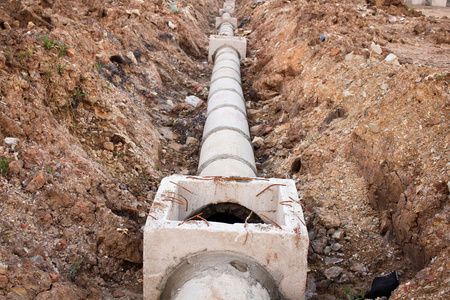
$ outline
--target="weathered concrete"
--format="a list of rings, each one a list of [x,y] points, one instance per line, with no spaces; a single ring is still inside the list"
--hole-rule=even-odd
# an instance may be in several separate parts
[[[245,38],[241,37],[229,36],[211,35],[210,39],[208,59],[211,63],[214,57],[217,50],[224,46],[229,46],[235,49],[238,52],[240,60],[241,59],[246,57],[246,48],[247,42]]]
[[[307,263],[308,236],[306,228],[303,224],[303,214],[298,199],[295,184],[292,180],[272,179],[233,180],[224,179],[206,180],[200,177],[196,179],[174,174],[162,181],[150,213],[157,219],[148,218],[144,231],[144,299],[159,299],[166,285],[171,279],[172,274],[184,263],[189,262],[191,256],[209,252],[219,252],[244,257],[235,261],[245,270],[245,266],[258,265],[269,274],[281,295],[288,299],[304,299]],[[209,204],[236,203],[258,215],[265,223],[242,223],[229,224],[221,222],[207,222],[198,220],[182,223],[185,219],[200,212]],[[192,268],[189,274],[181,276],[177,281],[187,282],[194,278],[203,278],[208,267]],[[249,284],[255,281],[264,286],[262,279],[250,272],[247,276],[252,277]],[[188,200],[188,207],[171,201],[170,197]],[[228,263],[217,261],[224,269]],[[205,278],[199,286],[204,286],[209,279]],[[270,294],[274,288],[266,288]],[[277,227],[272,221],[276,222],[281,228]],[[272,220],[267,219],[263,214]]]
[[[418,5],[432,6],[445,7],[450,7],[450,1],[444,0],[409,0],[411,1],[406,1],[407,4]]]

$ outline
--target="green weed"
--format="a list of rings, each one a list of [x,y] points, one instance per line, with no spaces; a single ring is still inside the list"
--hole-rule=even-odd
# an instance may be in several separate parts
[[[77,89],[75,89],[73,94],[73,98],[76,99],[78,99],[84,96],[85,96],[85,94],[80,92],[79,93]]]
[[[49,70],[44,70],[42,74],[46,76],[48,79],[52,78],[53,75],[51,71]]]
[[[57,66],[57,70],[59,74],[63,74],[62,73],[67,66],[67,63],[63,65],[62,66],[58,64]]]
[[[48,50],[54,49],[57,44],[58,43],[53,40],[49,39],[47,35],[44,35],[46,36],[40,38],[42,42],[43,40],[44,46],[44,48]]]
[[[2,157],[1,159],[0,157],[0,173],[1,175],[5,175],[9,173],[9,163],[10,163],[14,160],[10,158],[6,158]]]
[[[3,53],[6,59],[8,59],[14,54],[11,52],[5,52]]]
[[[364,300],[365,298],[365,293],[364,289],[361,296],[352,296],[351,293],[351,287],[349,284],[346,288],[346,286],[342,286],[342,288],[345,294],[347,300]],[[343,300],[341,299],[339,298],[339,300]]]
[[[106,86],[102,86],[103,88],[108,90],[111,91],[110,85],[109,81]]]
[[[19,58],[20,59],[20,63],[23,63],[24,58],[25,58],[32,55],[33,53],[34,55],[34,51],[27,51],[29,52],[20,53],[17,55]]]
[[[46,164],[45,168],[47,173],[52,174],[54,173],[54,170],[52,166],[50,165],[52,164]]]
[[[55,46],[58,51],[58,57],[62,57],[64,54],[70,47],[66,45],[60,44],[62,43],[57,43],[56,46]]]
[[[69,266],[69,270],[71,270],[71,277],[74,277],[76,273],[81,267],[81,265],[84,259],[82,259],[79,261],[74,265],[70,267]]]
[[[95,62],[94,65],[98,70],[104,67],[104,64],[98,63],[100,62]]]

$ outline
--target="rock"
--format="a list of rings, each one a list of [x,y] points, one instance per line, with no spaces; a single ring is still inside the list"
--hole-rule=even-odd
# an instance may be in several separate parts
[[[141,15],[141,11],[138,9],[132,9],[130,10],[126,10],[126,13],[130,15],[134,15],[139,16]]]
[[[24,164],[22,160],[13,160],[15,161],[11,161],[8,166],[11,174],[15,175],[19,174],[21,169],[22,169]]]
[[[95,55],[96,59],[99,63],[104,64],[108,64],[110,62],[109,57],[106,52],[102,52]]]
[[[397,18],[394,16],[389,16],[388,20],[390,23],[394,23],[397,22]]]
[[[339,251],[343,246],[343,245],[339,243],[335,243],[331,245],[331,249],[334,251]]]
[[[327,269],[324,272],[324,276],[329,279],[333,279],[337,277],[343,272],[343,268],[335,266],[334,266]]]
[[[378,126],[374,123],[369,123],[369,125],[368,125],[370,130],[374,133],[378,133],[380,130]]]
[[[4,67],[6,62],[6,58],[3,53],[0,53],[0,68]]]
[[[7,22],[4,22],[3,24],[5,28],[5,29],[10,30],[11,29],[11,25]]]
[[[252,135],[256,135],[261,131],[263,126],[261,125],[255,125],[251,127],[250,128],[250,132]]]
[[[127,57],[131,60],[133,64],[137,64],[138,63],[136,58],[133,52],[131,51],[130,51],[127,53]]]
[[[72,48],[68,48],[70,49],[66,50],[67,55],[70,57],[74,57],[75,55],[75,50]]]
[[[7,116],[0,113],[0,126],[5,134],[6,136],[19,137],[25,137],[25,133],[21,127],[12,119]]]
[[[331,247],[330,246],[326,246],[323,251],[323,254],[327,255],[331,253]]]
[[[326,257],[325,259],[325,263],[326,265],[333,264],[338,264],[342,262],[344,260],[341,258],[331,257],[333,258]]]
[[[29,21],[27,25],[27,30],[33,30],[31,29],[35,28],[35,24],[33,22]]]
[[[324,249],[327,244],[327,238],[325,237],[323,237],[312,241],[311,244],[312,249],[313,247],[314,252],[318,253],[319,254],[323,253]]]
[[[353,52],[350,53],[345,56],[345,60],[348,61],[349,61],[353,60],[355,56]]]
[[[190,173],[188,169],[185,169],[181,171],[180,174],[183,175],[189,175],[189,173]]]
[[[385,59],[386,62],[393,65],[397,66],[401,66],[398,59],[396,55],[391,53],[391,54],[388,55]]]
[[[15,148],[18,144],[20,140],[17,138],[8,137],[4,139],[5,143],[6,144],[10,146],[13,152],[15,149]]]
[[[372,42],[371,47],[371,51],[376,54],[379,55],[383,52],[382,51],[381,46],[376,44]]]
[[[197,139],[193,137],[187,137],[186,141],[186,145],[195,145],[197,143]]]
[[[360,273],[362,272],[366,272],[367,270],[363,264],[359,263],[354,263],[350,268],[351,271]]]
[[[341,49],[339,48],[335,48],[331,50],[330,53],[331,56],[335,56],[341,52]]]
[[[273,127],[272,126],[268,126],[264,131],[266,133],[270,133],[273,129]]]
[[[197,106],[202,100],[199,98],[195,96],[191,95],[192,96],[189,96],[185,98],[185,102],[193,106],[193,107],[197,107]]]
[[[259,148],[263,146],[264,146],[264,142],[263,138],[259,137],[254,137],[254,139],[252,141],[252,145],[257,148]]]
[[[172,29],[173,30],[177,28],[177,26],[173,23],[170,21],[168,21],[168,27]]]
[[[12,288],[10,293],[8,294],[7,298],[10,299],[30,299],[28,293],[28,291],[24,288],[20,286],[15,286],[17,287]]]
[[[344,235],[344,231],[343,230],[339,230],[337,231],[334,233],[333,233],[331,237],[336,240],[340,240],[343,239]]]
[[[0,275],[5,275],[7,273],[8,267],[7,265],[0,263]]]
[[[39,189],[46,183],[47,179],[44,171],[41,170],[37,172],[32,180],[27,186],[24,191],[33,192]]]
[[[317,212],[319,223],[326,227],[327,229],[339,227],[341,225],[341,221],[337,215],[330,211],[326,211],[322,209],[318,209]]]
[[[0,275],[0,289],[4,289],[6,286],[8,282],[9,281],[7,276],[3,275]]]
[[[49,199],[49,203],[48,203],[50,207],[61,207],[66,208],[71,207],[74,205],[75,201],[68,193],[57,187],[53,187],[55,188],[51,188],[48,192]]]
[[[104,142],[103,145],[104,149],[108,150],[109,151],[114,151],[114,144],[111,142]]]

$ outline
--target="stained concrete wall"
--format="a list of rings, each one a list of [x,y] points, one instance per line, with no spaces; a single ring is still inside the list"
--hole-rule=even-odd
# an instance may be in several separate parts
[[[412,0],[410,1],[406,1],[407,4],[418,5],[432,6],[445,7],[450,7],[450,1],[448,0]]]

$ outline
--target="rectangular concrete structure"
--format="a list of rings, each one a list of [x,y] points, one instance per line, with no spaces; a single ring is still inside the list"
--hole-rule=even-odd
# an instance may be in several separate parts
[[[233,47],[238,53],[240,59],[246,58],[246,48],[247,42],[244,37],[229,36],[215,35],[211,35],[210,38],[209,48],[208,61],[212,63],[214,53],[220,48],[225,45]]]
[[[233,28],[237,28],[237,18],[228,18],[216,17],[216,28],[219,28],[222,23],[227,22],[231,23],[233,27]]]
[[[190,257],[204,253],[223,253],[246,257],[250,261],[266,270],[275,283],[284,299],[304,299],[305,293],[307,262],[307,254],[309,242],[307,231],[305,226],[302,208],[299,202],[294,181],[282,179],[266,179],[262,178],[246,179],[199,177],[175,175],[163,179],[149,213],[156,219],[148,217],[144,231],[144,300],[160,299],[167,281],[172,283],[183,279],[172,277],[180,265],[189,264]],[[232,203],[241,205],[261,218],[263,222],[245,224],[244,222],[231,224],[201,220],[183,221],[203,210],[207,205]],[[245,266],[240,268],[242,273],[246,270],[245,263],[240,263]]]
[[[418,5],[431,6],[446,7],[450,7],[450,1],[446,0],[409,0],[411,1],[406,1],[407,4]]]

